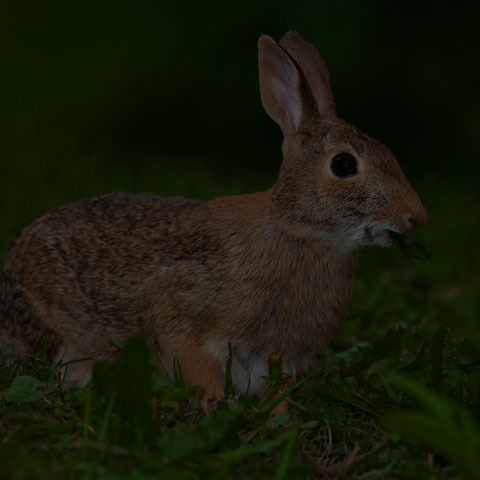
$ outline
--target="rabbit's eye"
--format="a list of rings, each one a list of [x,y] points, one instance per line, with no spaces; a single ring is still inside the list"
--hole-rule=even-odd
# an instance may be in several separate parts
[[[335,176],[340,177],[347,177],[356,175],[358,171],[358,161],[354,156],[349,153],[342,152],[335,155],[331,160],[331,170]]]

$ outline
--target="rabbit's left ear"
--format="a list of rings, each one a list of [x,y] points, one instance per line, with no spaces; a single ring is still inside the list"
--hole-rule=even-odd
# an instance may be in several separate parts
[[[334,100],[330,84],[330,78],[328,69],[324,60],[314,45],[312,44],[296,31],[289,31],[280,40],[279,44],[291,57],[296,63],[304,75],[315,101],[320,117],[325,118],[336,117]]]

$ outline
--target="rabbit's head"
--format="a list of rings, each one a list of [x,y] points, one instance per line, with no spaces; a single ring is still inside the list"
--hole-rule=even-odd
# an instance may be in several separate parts
[[[409,183],[396,160],[388,148],[337,117],[326,64],[316,48],[296,32],[287,32],[278,45],[270,36],[262,35],[259,40],[259,63],[261,98],[266,112],[281,128],[284,133],[282,166],[272,196],[271,213],[279,227],[299,237],[320,239],[344,252],[353,252],[362,246],[371,245],[389,246],[392,242],[391,233],[407,234],[425,223],[427,215],[425,208]]]

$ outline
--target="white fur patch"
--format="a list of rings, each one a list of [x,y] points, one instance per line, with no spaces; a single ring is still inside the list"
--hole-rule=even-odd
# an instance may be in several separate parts
[[[268,357],[271,352],[243,352],[234,347],[232,348],[232,367],[231,374],[235,392],[243,394],[260,395],[266,390],[265,379],[268,375]],[[228,359],[228,342],[217,337],[211,337],[204,345],[204,350],[221,363],[223,384],[225,385],[226,364]],[[283,365],[283,373],[295,377],[297,369],[293,363],[284,360]]]

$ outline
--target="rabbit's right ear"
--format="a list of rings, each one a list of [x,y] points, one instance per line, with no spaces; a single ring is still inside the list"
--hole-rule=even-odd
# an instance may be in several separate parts
[[[300,88],[300,74],[287,53],[268,35],[262,35],[258,40],[260,90],[262,103],[268,115],[280,126],[285,137],[295,133],[301,124],[302,114],[302,108]]]
[[[316,47],[296,31],[288,31],[282,38],[279,43],[280,47],[288,52],[291,57],[296,63],[301,70],[307,81],[316,104],[318,113],[321,118],[335,117],[335,105],[331,88],[329,72],[326,64]]]

